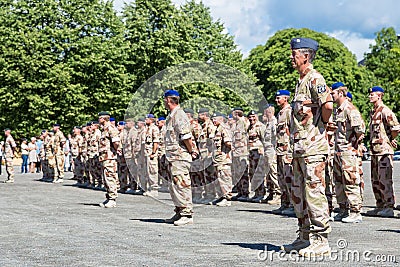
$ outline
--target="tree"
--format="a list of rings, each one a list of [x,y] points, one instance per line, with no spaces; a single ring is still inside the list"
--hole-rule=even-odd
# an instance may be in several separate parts
[[[400,100],[400,95],[397,93],[400,86],[400,42],[393,27],[388,28],[384,28],[380,31],[376,33],[375,44],[370,46],[372,52],[365,54],[365,64],[367,69],[372,72],[374,76],[373,85],[377,85],[382,86],[385,90],[384,101],[399,117],[400,113],[400,108],[397,104]]]
[[[298,77],[298,75],[291,65],[290,56],[290,39],[297,37],[307,37],[312,38],[319,42],[319,48],[315,59],[313,65],[325,77],[328,87],[335,82],[340,81],[347,85],[354,97],[356,106],[358,106],[366,119],[369,109],[365,105],[367,102],[367,92],[369,81],[368,71],[364,68],[357,66],[356,58],[340,41],[325,34],[316,32],[309,29],[286,29],[277,32],[262,46],[258,46],[251,51],[249,57],[245,60],[249,67],[255,74],[268,101],[274,102],[276,91],[280,89],[289,89],[293,94]]]

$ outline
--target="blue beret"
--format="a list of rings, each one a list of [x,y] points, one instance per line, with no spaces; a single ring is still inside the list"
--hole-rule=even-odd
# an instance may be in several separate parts
[[[318,42],[312,39],[308,38],[293,38],[291,41],[291,49],[309,48],[315,50],[313,51],[317,51],[319,46]]]
[[[352,94],[349,92],[347,92],[346,96],[351,99],[353,99]]]
[[[98,116],[110,116],[110,113],[106,111],[102,111],[98,113]]]
[[[164,94],[164,97],[174,96],[178,96],[179,97],[180,95],[178,91],[174,90],[170,89],[172,90],[166,90]]]
[[[229,113],[228,118],[233,118],[233,116],[234,115],[230,114]]]
[[[185,108],[184,111],[186,113],[194,114],[194,110],[190,108]]]
[[[56,123],[55,124],[54,122],[53,127],[60,127],[60,124]]]
[[[290,96],[290,92],[287,90],[278,90],[276,94],[276,96]]]
[[[200,108],[198,111],[198,113],[205,113],[209,112],[209,109],[207,108]]]
[[[251,115],[257,115],[257,112],[253,110],[252,110],[248,113],[247,117],[249,117]]]
[[[333,84],[332,85],[332,90],[335,90],[341,87],[342,87],[346,86],[341,82],[337,82]]]
[[[383,94],[384,90],[384,89],[378,86],[375,86],[371,88],[370,91],[371,92],[382,92]]]
[[[122,126],[126,125],[125,121],[120,121],[119,120],[118,125]]]
[[[112,121],[116,121],[116,119],[112,117],[110,119],[111,123]]]
[[[148,114],[147,113],[146,118],[150,118],[154,119],[156,117],[152,114]]]
[[[219,117],[224,117],[225,119],[225,114],[224,114],[220,112],[215,112],[214,114],[213,112],[212,118]]]
[[[166,120],[165,117],[160,117],[159,116],[158,121],[162,121]]]

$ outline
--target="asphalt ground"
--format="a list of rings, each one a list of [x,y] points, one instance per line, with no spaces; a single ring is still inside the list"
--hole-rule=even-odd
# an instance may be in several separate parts
[[[311,266],[389,266],[400,265],[400,218],[363,217],[363,222],[358,224],[332,223],[332,230],[329,240],[333,253],[331,257],[309,259],[279,253],[279,246],[293,241],[296,236],[297,218],[271,214],[271,210],[276,209],[276,205],[236,202],[230,207],[220,207],[204,205],[195,205],[194,224],[181,227],[165,224],[162,220],[173,216],[173,207],[168,193],[161,193],[157,199],[136,195],[120,194],[117,208],[111,209],[101,208],[97,205],[105,199],[104,192],[76,187],[71,173],[67,173],[63,184],[55,184],[38,181],[40,174],[18,174],[19,167],[15,167],[16,175],[14,184],[0,184],[1,195],[0,208],[0,266]],[[370,162],[364,162],[365,182],[365,191],[364,212],[375,207],[370,180]],[[396,193],[400,196],[400,162],[395,162],[394,180]],[[6,177],[3,168],[2,181]],[[396,216],[400,211],[395,211]]]

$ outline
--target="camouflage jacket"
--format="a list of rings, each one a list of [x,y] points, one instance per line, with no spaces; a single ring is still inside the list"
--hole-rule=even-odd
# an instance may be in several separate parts
[[[226,125],[222,123],[217,127],[216,126],[215,131],[213,140],[215,148],[214,147],[213,154],[213,162],[215,165],[230,164],[232,163],[231,156],[231,143],[232,141],[231,134],[227,125]],[[227,144],[230,143],[229,145]]]
[[[395,115],[386,105],[383,104],[378,106],[373,109],[370,115],[370,121],[369,125],[370,133],[370,146],[372,155],[377,155],[394,154],[393,150],[394,148],[391,144],[392,137],[391,134],[392,131],[399,131],[400,129],[399,123]]]
[[[325,135],[326,133],[322,118],[322,105],[327,102],[333,100],[330,94],[330,90],[326,85],[325,80],[322,75],[315,70],[311,64],[306,71],[306,75],[297,82],[294,98],[292,104],[292,115],[290,124],[291,128],[290,132],[293,139],[293,157],[304,157],[316,155],[327,155],[329,152],[328,142]]]
[[[277,126],[277,121],[275,117],[272,117],[270,121],[265,122],[265,132],[263,140],[264,154],[266,156],[271,156],[275,155],[276,148]]]
[[[239,117],[239,119],[233,124],[232,141],[232,156],[237,157],[246,157],[249,155],[248,146],[248,139],[247,130],[249,126],[249,123],[245,117]]]
[[[5,158],[13,158],[14,156],[14,149],[16,148],[16,144],[13,137],[10,134],[6,139],[4,145],[4,154]]]
[[[159,130],[157,126],[153,124],[146,126],[145,133],[145,150],[144,152],[146,156],[150,156],[151,155],[153,151],[154,143],[159,143]],[[157,156],[157,151],[155,151],[156,153]]]
[[[254,125],[250,124],[247,131],[248,139],[248,146],[249,150],[258,150],[259,153],[262,154],[264,153],[264,139],[266,131],[266,127],[262,122],[258,121],[256,121]]]
[[[116,160],[117,158],[117,151],[114,147],[113,143],[118,143],[119,145],[120,140],[119,136],[119,132],[116,127],[111,124],[108,124],[103,127],[99,143],[99,161],[101,162],[107,160]]]
[[[91,134],[89,140],[88,139],[87,152],[88,158],[94,158],[98,156],[99,156],[99,144],[101,136],[101,132],[99,129],[95,129]]]
[[[54,135],[54,154],[58,156],[64,155],[64,146],[66,142],[66,139],[62,131],[60,130],[58,130]]]
[[[277,116],[276,140],[276,154],[279,155],[289,155],[292,153],[292,149],[290,139],[290,121],[291,117],[292,109],[290,105],[286,105],[288,106],[282,108],[279,112]]]
[[[84,146],[84,140],[82,135],[75,135],[75,136],[71,138],[69,143],[70,145],[70,152],[72,157],[75,158],[76,158],[81,155],[83,146]]]

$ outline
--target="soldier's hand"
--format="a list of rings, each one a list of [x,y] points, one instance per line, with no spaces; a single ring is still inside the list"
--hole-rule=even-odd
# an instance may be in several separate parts
[[[198,155],[198,153],[194,151],[191,152],[192,159],[197,159]]]
[[[397,141],[398,140],[394,139],[392,140],[391,141],[391,145],[395,148],[397,148]]]

